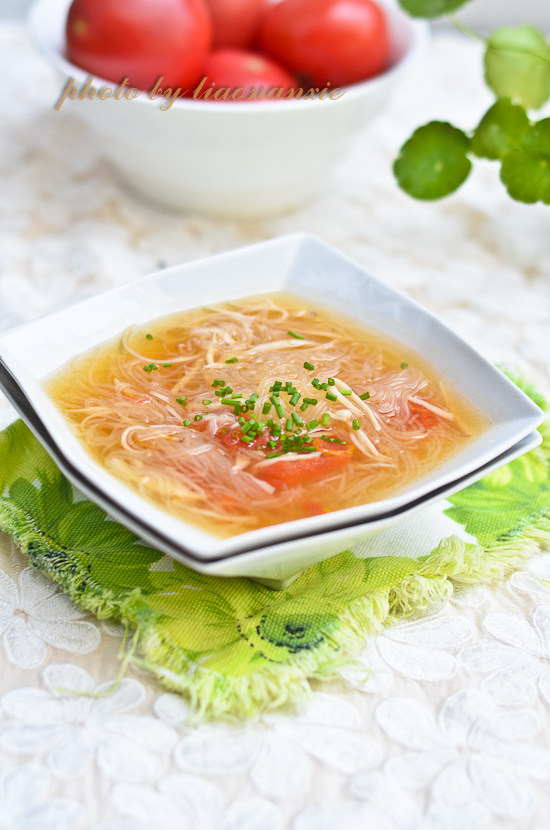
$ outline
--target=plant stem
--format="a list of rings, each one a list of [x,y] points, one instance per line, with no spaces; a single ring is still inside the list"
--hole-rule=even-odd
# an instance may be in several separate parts
[[[448,18],[452,25],[458,30],[470,38],[485,43],[487,39],[464,23],[454,15],[449,15]]]

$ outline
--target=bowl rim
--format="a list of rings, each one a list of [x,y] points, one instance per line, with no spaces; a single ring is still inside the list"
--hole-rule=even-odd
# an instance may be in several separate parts
[[[346,94],[335,100],[305,99],[284,101],[256,101],[252,107],[250,103],[235,101],[200,101],[179,97],[169,109],[174,111],[235,113],[272,112],[295,112],[305,107],[320,107],[328,100],[331,104],[340,106],[388,84],[415,64],[427,47],[430,40],[430,26],[426,21],[411,18],[392,0],[376,0],[384,9],[387,15],[405,21],[410,30],[410,42],[402,57],[382,72],[371,78],[340,88]],[[43,21],[47,22],[51,30],[63,28],[67,10],[72,0],[35,0],[27,16],[27,27],[34,45],[46,60],[63,76],[75,79],[81,85],[91,76],[101,88],[114,88],[115,82],[90,73],[73,64],[57,49],[52,46],[50,38],[44,36]],[[124,99],[116,102],[123,105],[129,103],[159,108],[160,98],[151,99],[147,93],[129,102]],[[113,103],[112,98],[102,103]]]
[[[39,405],[41,423],[63,446],[80,473],[136,512],[146,504],[150,525],[164,526],[164,535],[180,539],[183,527],[188,531],[185,550],[205,563],[219,558],[230,559],[243,553],[302,540],[312,533],[326,537],[344,526],[357,527],[439,489],[443,485],[448,486],[460,476],[460,470],[467,472],[478,468],[518,442],[543,421],[543,412],[490,363],[432,314],[405,295],[380,281],[336,249],[310,234],[297,233],[265,241],[162,270],[122,285],[7,332],[0,339],[0,357],[32,403]],[[413,484],[413,488],[376,502],[343,509],[322,517],[321,528],[317,531],[318,517],[301,519],[222,538],[197,527],[185,520],[169,514],[145,500],[94,462],[43,388],[43,381],[51,371],[27,365],[23,355],[30,337],[40,335],[40,342],[47,342],[48,326],[53,327],[58,348],[63,347],[64,358],[60,362],[53,358],[51,342],[44,359],[59,366],[94,346],[75,345],[67,352],[62,338],[60,342],[56,332],[67,332],[67,320],[85,312],[97,345],[120,333],[125,324],[113,319],[112,325],[117,327],[114,335],[97,332],[98,314],[105,314],[105,304],[118,311],[111,301],[119,296],[119,306],[124,306],[124,295],[128,293],[143,306],[147,286],[168,285],[164,280],[178,279],[178,292],[184,283],[182,274],[206,268],[221,268],[224,275],[229,267],[244,257],[267,256],[270,262],[276,249],[292,259],[300,254],[329,256],[352,274],[349,280],[367,279],[376,292],[383,292],[382,301],[389,296],[400,309],[420,316],[434,327],[432,334],[440,343],[460,348],[466,362],[471,361],[484,372],[484,379],[494,378],[501,400],[504,392],[509,391],[507,404],[510,413],[500,423],[513,425],[504,438],[496,433],[490,442],[484,432],[484,446],[476,451],[471,461],[458,461],[454,469],[434,477],[433,481]],[[193,308],[215,301],[203,295],[186,307]],[[238,287],[236,296],[249,296],[250,290]],[[148,321],[163,314],[158,312],[150,312],[147,306]],[[264,288],[264,293],[278,289]],[[217,299],[222,302],[228,295]]]

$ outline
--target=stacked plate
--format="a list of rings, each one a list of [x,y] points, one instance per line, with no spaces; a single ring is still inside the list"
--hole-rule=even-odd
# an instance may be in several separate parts
[[[74,485],[147,542],[197,570],[218,575],[249,576],[276,587],[311,564],[355,546],[364,539],[436,501],[446,497],[537,446],[541,440],[536,428],[544,418],[540,409],[489,362],[427,311],[375,278],[335,250],[309,235],[292,235],[192,263],[166,269],[43,318],[5,334],[0,340],[0,386],[20,415]],[[370,503],[246,532],[222,539],[164,511],[106,472],[87,452],[43,387],[44,381],[73,358],[118,335],[131,324],[142,324],[169,314],[224,301],[283,290],[346,314],[404,344],[427,360],[435,370],[485,416],[490,426],[458,453],[390,497]]]

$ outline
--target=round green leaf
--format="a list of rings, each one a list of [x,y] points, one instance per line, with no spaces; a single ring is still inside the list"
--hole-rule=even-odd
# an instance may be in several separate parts
[[[469,139],[462,131],[445,122],[432,122],[414,131],[413,135],[403,146],[394,164],[394,173],[400,187],[414,198],[425,200],[439,199],[455,191],[466,179],[471,169],[471,163],[467,155],[469,148]]]
[[[529,120],[525,111],[521,106],[512,104],[511,99],[503,99],[498,101],[490,108],[481,121],[474,134],[471,141],[471,150],[476,156],[491,159],[501,159],[509,152],[520,144],[522,138],[529,126]]]
[[[550,205],[550,118],[532,125],[525,134],[519,147],[512,151],[504,158],[501,171],[501,178],[512,198],[518,201],[530,204],[541,202]]]
[[[524,25],[515,28],[503,27],[496,30],[489,38],[485,55],[485,76],[487,83],[498,97],[514,99],[528,109],[541,107],[550,97],[550,48],[543,34],[533,27]]]
[[[465,4],[469,0],[399,0],[401,7],[409,14],[414,17],[427,18],[435,18],[453,12]]]

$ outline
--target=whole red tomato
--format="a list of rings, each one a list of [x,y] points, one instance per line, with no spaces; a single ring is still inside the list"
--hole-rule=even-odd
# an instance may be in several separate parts
[[[261,19],[266,6],[267,0],[205,0],[211,12],[213,27],[213,49],[228,48],[250,48],[259,29]]]
[[[261,50],[317,87],[324,87],[328,81],[334,87],[340,87],[366,79],[380,72],[387,66],[389,57],[389,34],[384,14],[378,5],[370,0],[283,0],[268,10],[263,20],[260,35]]]
[[[160,76],[164,77],[163,86],[186,89],[194,85],[201,76],[203,66],[211,45],[212,29],[210,14],[203,0],[106,0],[73,0],[68,16],[66,30],[68,60],[90,73],[117,83],[129,76],[129,86],[150,91]]]
[[[296,81],[288,72],[270,59],[258,54],[242,50],[230,49],[223,49],[212,53],[204,65],[204,76],[208,78],[201,90],[201,97],[208,90],[213,90],[213,95],[208,94],[208,100],[257,101],[263,98],[256,93],[260,87],[265,91],[272,88],[282,89],[287,91],[296,87]],[[226,96],[215,99],[216,90],[243,90],[243,94],[236,97]]]

